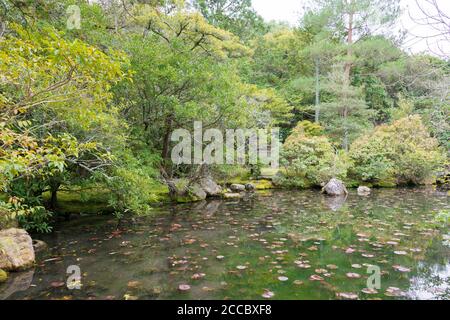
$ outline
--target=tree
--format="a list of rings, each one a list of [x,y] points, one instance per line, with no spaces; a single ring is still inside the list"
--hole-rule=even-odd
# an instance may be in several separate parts
[[[210,24],[233,33],[234,34],[244,41],[248,41],[258,35],[264,34],[267,30],[267,28],[263,20],[252,7],[251,0],[194,0],[193,3],[194,7],[200,11],[201,13]]]
[[[333,71],[328,75],[328,79],[324,86],[326,91],[331,93],[330,101],[321,104],[323,111],[323,122],[327,131],[336,139],[341,141],[341,145],[344,150],[348,151],[349,143],[359,135],[364,130],[371,127],[370,119],[374,113],[369,109],[363,97],[362,90],[349,84],[345,73],[342,73],[341,65],[336,65]]]
[[[354,43],[364,38],[392,25],[399,13],[399,6],[398,1],[390,0],[317,0],[312,2],[310,9],[322,16],[322,23],[324,27],[329,29],[345,41],[346,45],[346,54],[343,60],[343,69],[344,77],[342,83],[342,92],[348,92],[351,84],[351,72],[354,61],[353,53],[354,47]],[[346,150],[348,148],[349,132],[346,128],[344,131],[343,146]],[[349,112],[349,106],[344,105],[342,115],[345,119]],[[352,101],[352,98],[342,97],[348,101]]]
[[[423,124],[420,116],[415,115],[403,118],[393,122],[391,125],[381,125],[368,134],[360,137],[352,144],[349,155],[354,164],[351,174],[363,181],[370,182],[382,185],[387,182],[401,185],[404,184],[419,184],[426,183],[433,173],[443,165],[444,161],[444,156],[442,151],[439,147],[436,139],[430,136],[429,132]]]

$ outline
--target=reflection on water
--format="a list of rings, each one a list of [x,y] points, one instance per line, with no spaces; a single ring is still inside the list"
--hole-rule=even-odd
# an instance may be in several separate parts
[[[277,191],[249,194],[243,199],[226,201],[216,200],[157,208],[153,216],[124,220],[119,224],[110,217],[95,217],[79,219],[59,225],[54,233],[43,238],[49,245],[49,251],[41,255],[33,275],[13,274],[7,283],[0,286],[0,299],[257,299],[274,295],[271,299],[333,299],[337,298],[384,299],[450,299],[448,226],[437,223],[434,218],[436,212],[449,210],[448,195],[428,189],[393,189],[389,190],[376,190],[368,197],[360,197],[353,191],[345,198],[329,198],[316,191]],[[69,265],[79,265],[82,275],[82,290],[68,290],[65,285],[67,277],[66,270]],[[374,265],[381,269],[381,289],[367,289],[368,268]],[[26,283],[20,277],[28,279],[28,285],[15,285],[12,283]]]

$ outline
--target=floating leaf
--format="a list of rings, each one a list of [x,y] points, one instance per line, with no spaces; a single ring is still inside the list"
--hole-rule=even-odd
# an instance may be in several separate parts
[[[352,300],[354,300],[358,299],[358,295],[354,293],[348,292],[343,292],[339,293],[336,293],[336,296],[340,298]]]
[[[393,267],[396,271],[401,272],[409,272],[412,270],[408,268],[400,265],[394,265]]]
[[[314,281],[322,281],[325,279],[318,275],[313,274],[315,275],[311,275],[309,278],[309,280]]]
[[[396,287],[388,287],[386,290],[385,294],[386,296],[397,297],[404,296],[407,294],[400,289]]]
[[[371,288],[365,288],[360,291],[366,294],[376,294],[379,292],[375,289]]]
[[[206,276],[206,274],[204,273],[195,273],[191,278],[191,279],[196,280],[200,279]]]
[[[361,275],[357,273],[346,273],[346,276],[349,278],[361,278]]]
[[[185,292],[185,291],[189,291],[191,289],[190,285],[184,284],[180,284],[178,287],[179,290]]]
[[[265,289],[263,294],[262,295],[263,298],[269,299],[273,297],[274,297],[275,293],[274,295],[274,292],[270,291],[266,289]]]
[[[56,282],[52,282],[51,281],[50,286],[55,288],[62,287],[66,285],[66,283],[61,281],[54,281]]]

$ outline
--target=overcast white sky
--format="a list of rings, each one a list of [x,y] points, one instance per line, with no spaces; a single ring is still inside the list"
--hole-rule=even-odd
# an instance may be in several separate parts
[[[292,25],[296,25],[301,15],[302,9],[307,1],[303,0],[252,0],[253,6],[258,13],[267,21],[273,20],[286,21]],[[399,23],[402,28],[408,30],[410,34],[418,35],[419,36],[432,34],[434,32],[429,28],[421,26],[417,26],[410,18],[408,13],[408,9],[412,17],[420,17],[421,15],[420,11],[418,11],[417,5],[415,0],[399,0],[404,11]],[[428,51],[429,47],[435,52],[435,46],[436,39],[427,40],[428,42],[409,35],[405,43],[405,49],[415,52]],[[440,7],[446,14],[450,16],[450,0],[436,0]],[[440,47],[445,46],[445,51],[450,52],[450,43],[443,44],[441,40]],[[417,1],[421,2],[424,0],[419,0]]]

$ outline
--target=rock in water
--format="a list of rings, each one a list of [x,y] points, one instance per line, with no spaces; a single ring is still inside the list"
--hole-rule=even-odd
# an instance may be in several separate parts
[[[195,184],[190,187],[190,194],[191,194],[193,198],[192,200],[196,201],[205,200],[207,196],[207,194],[200,185],[196,184]]]
[[[230,191],[237,192],[242,192],[246,190],[245,185],[239,184],[231,184],[230,189],[232,190]]]
[[[223,197],[226,199],[234,199],[243,197],[240,195],[242,194],[236,193],[224,193]]]
[[[47,245],[44,241],[41,240],[33,239],[33,247],[36,253],[47,250],[48,246]]]
[[[23,229],[12,228],[0,231],[0,268],[9,271],[13,271],[22,270],[32,266],[35,261],[35,254],[31,238],[27,232]]]
[[[222,189],[211,177],[207,176],[200,179],[199,182],[200,187],[206,192],[207,196],[218,196],[221,194],[222,190]]]
[[[358,195],[362,196],[366,196],[370,195],[371,191],[372,190],[368,187],[364,186],[359,186],[357,190]]]
[[[347,195],[349,193],[348,192],[345,186],[342,181],[338,180],[338,179],[333,178],[323,187],[322,192],[323,192],[328,195],[335,196]]]
[[[255,189],[255,185],[251,184],[252,183],[248,183],[246,184],[245,185],[245,189],[248,191],[254,191]]]

